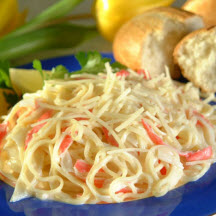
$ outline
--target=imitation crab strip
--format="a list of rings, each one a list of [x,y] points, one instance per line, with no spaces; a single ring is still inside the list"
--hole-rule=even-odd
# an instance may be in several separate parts
[[[180,138],[180,136],[177,135],[176,138],[178,141]]]
[[[137,73],[140,75],[143,75],[144,77],[144,79],[148,80],[146,79],[151,79],[151,77],[149,73],[147,73],[148,72],[143,69],[139,69],[138,71],[137,69]],[[148,74],[148,76],[146,75]]]
[[[28,134],[27,135],[25,142],[25,151],[27,148],[29,143],[32,139],[33,138],[33,134],[37,133],[46,123],[45,121],[44,123],[42,123],[32,128]],[[37,122],[39,122],[43,120],[49,119],[51,117],[52,113],[53,112],[49,110],[49,111],[46,112],[42,115],[41,116],[38,120]]]
[[[194,161],[210,159],[212,156],[212,148],[213,147],[209,146],[208,147],[201,150],[199,150],[195,152],[189,152],[183,153],[185,152],[179,152],[179,155],[183,157],[185,157],[186,161]],[[159,145],[166,145],[160,137],[154,133],[150,125],[148,125],[142,118],[142,123],[148,135],[153,142],[154,144]],[[161,171],[162,173],[161,172],[162,176],[165,172],[165,169]]]
[[[121,189],[120,190],[115,192],[115,194],[122,193],[132,193],[132,190],[130,188],[126,187]]]
[[[189,162],[193,161],[206,160],[211,158],[213,153],[212,151],[212,147],[210,146],[207,147],[201,150],[199,150],[195,152],[189,152],[183,153],[179,153],[180,156],[185,157],[185,159]]]
[[[132,189],[131,189],[127,187],[121,189],[120,190],[115,192],[115,194],[124,193],[132,193],[133,192]],[[145,192],[143,190],[139,190],[137,193],[140,194]]]
[[[149,137],[152,141],[154,144],[159,145],[166,145],[160,137],[155,133],[154,132],[151,126],[148,124],[142,119],[142,124],[147,133]]]
[[[1,143],[1,142],[6,135],[7,133],[7,124],[3,123],[1,124],[0,125],[0,145]]]
[[[161,175],[166,175],[167,174],[167,170],[165,166],[163,166],[160,171]],[[159,159],[158,161],[159,165],[161,162]]]
[[[106,129],[108,128],[102,127],[102,129],[104,133],[106,139],[108,143],[114,146],[118,147],[120,145],[118,143],[113,136],[114,135],[110,135],[108,130]]]
[[[94,185],[98,188],[102,188],[106,179],[100,178],[96,178],[98,179],[94,179]],[[85,183],[86,183],[86,179],[85,178],[81,178],[78,176],[76,176],[78,179]]]
[[[213,126],[211,122],[202,114],[198,112],[195,110],[193,112],[194,115],[200,117],[203,121],[207,123],[213,128]],[[199,120],[197,120],[197,125],[203,127],[204,126],[202,122]]]
[[[78,159],[75,164],[74,167],[76,168],[78,172],[83,173],[89,172],[92,166],[85,162],[84,160]]]
[[[165,166],[160,170],[161,175],[166,175],[167,174],[167,170]]]
[[[79,117],[78,117],[74,119],[77,121],[85,120],[89,120],[89,118]]]
[[[85,160],[78,159],[75,164],[74,166],[77,170],[77,171],[81,173],[85,173],[89,172],[92,166],[92,165],[89,164],[84,161]],[[100,169],[99,172],[104,172],[104,170],[102,169]]]
[[[73,142],[73,140],[70,135],[67,134],[62,141],[59,148],[59,154],[63,154],[66,150]]]
[[[95,204],[111,204],[109,202],[101,201],[97,203]]]
[[[74,166],[77,170],[78,172],[83,173],[88,173],[90,170],[92,166],[84,161],[85,160],[78,159],[75,164]],[[98,188],[102,188],[104,184],[105,180],[104,178],[95,178],[94,181],[94,185]],[[102,169],[100,169],[99,172],[104,172],[104,170]],[[79,179],[85,182],[87,180],[83,179]]]
[[[126,77],[130,75],[130,73],[126,70],[123,69],[119,71],[116,73],[116,76],[121,77]]]
[[[101,178],[101,180],[99,177],[98,179],[94,179],[94,185],[98,188],[102,188],[104,184],[105,181],[106,180]]]
[[[166,145],[160,137],[155,133],[153,131],[152,127],[148,124],[142,119],[142,122],[143,126],[145,129],[148,135],[154,144],[159,145]],[[160,172],[162,175],[166,175],[167,172],[166,167],[163,167],[160,171]],[[160,164],[160,159],[159,162]]]

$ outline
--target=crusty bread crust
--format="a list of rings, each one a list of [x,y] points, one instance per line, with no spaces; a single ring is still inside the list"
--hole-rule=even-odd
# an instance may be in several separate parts
[[[206,27],[208,27],[216,25],[216,0],[189,0],[181,7],[185,10],[190,11],[203,17]]]
[[[192,16],[194,16],[194,13],[184,10],[180,8],[168,7],[158,7],[160,8],[156,8],[149,11],[150,12],[164,14],[164,15],[173,19],[176,20],[183,22],[187,19]]]
[[[178,63],[178,54],[180,49],[188,39],[190,39],[203,32],[209,31],[213,31],[215,28],[215,26],[211,26],[213,27],[204,28],[197,30],[193,32],[192,32],[184,37],[176,46],[173,53],[174,59],[174,61],[177,65]]]
[[[184,65],[179,62],[179,59],[182,54],[180,51],[182,47],[186,44],[188,40],[192,39],[194,38],[195,40],[197,36],[203,34],[201,33],[206,33],[211,34],[211,32],[215,32],[215,37],[216,35],[216,26],[212,26],[212,27],[205,28],[197,30],[191,33],[186,36],[179,42],[175,48],[173,53],[174,61],[179,67],[181,70],[182,75],[190,81],[196,86],[200,88],[203,92],[216,92],[216,83],[214,83],[214,79],[209,78],[206,82],[206,80],[202,80],[201,83],[197,77],[198,76],[196,73],[195,68],[193,73],[187,73],[189,72],[185,70]],[[212,71],[212,76],[215,77],[215,81],[216,79],[216,71]],[[193,56],[190,56],[188,53],[188,56],[183,56],[186,58],[193,58]],[[214,46],[212,43],[212,47],[216,47],[216,43]],[[216,64],[216,62],[213,62],[213,64]],[[197,59],[198,61],[200,60],[198,59]],[[193,67],[193,65],[190,66]]]
[[[153,34],[157,35],[162,38],[164,37],[163,32],[164,27],[165,23],[168,19],[175,23],[180,23],[183,25],[187,25],[183,23],[191,17],[198,17],[190,12],[175,8],[169,7],[163,7],[161,8],[157,8],[146,12],[135,17],[128,22],[123,25],[119,30],[116,35],[113,44],[113,51],[115,59],[121,63],[135,70],[142,68],[143,50],[143,45],[148,36]],[[172,68],[169,69],[173,78],[178,78],[180,74],[173,72]],[[185,31],[180,33],[182,34],[180,39],[191,31]],[[163,70],[161,68],[161,73]],[[169,46],[169,44],[166,45]],[[151,49],[151,47],[148,48]],[[172,58],[172,56],[169,57]]]
[[[142,51],[141,46],[142,48],[143,41],[146,37],[149,34],[153,31],[157,31],[160,32],[162,28],[162,20],[159,20],[155,17],[148,13],[146,15],[146,13],[138,16],[133,19],[122,26],[116,35],[116,36],[113,43],[113,51],[115,59],[128,67],[136,70],[141,68],[142,55]]]

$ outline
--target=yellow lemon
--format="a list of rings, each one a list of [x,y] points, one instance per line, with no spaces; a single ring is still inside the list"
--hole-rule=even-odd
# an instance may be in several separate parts
[[[10,68],[10,72],[9,70],[11,82],[14,89],[18,95],[20,95],[26,93],[26,92],[31,93],[36,91],[40,89],[42,89],[43,84],[43,80],[41,76],[39,71],[31,69],[31,70],[24,69],[20,69]]]
[[[2,29],[1,29],[0,33],[0,37],[1,37],[11,32],[12,31],[25,23],[25,21],[27,14],[27,10],[25,10],[21,13],[18,11],[15,12],[14,15],[10,21],[9,19],[9,23]]]
[[[14,29],[20,26],[20,25],[24,24],[27,13],[27,10],[24,10],[21,14],[18,9],[18,4],[17,0],[0,0],[0,36],[2,36],[8,33]]]
[[[93,12],[96,18],[98,28],[101,33],[107,40],[112,41],[115,35],[115,34],[120,27],[120,26],[133,17],[145,11],[156,7],[167,6],[171,5],[174,1],[175,0],[133,0],[129,1],[121,0],[95,0],[94,4],[93,5]]]
[[[1,0],[0,3],[0,31],[6,27],[10,21],[14,16],[14,15],[18,9],[17,0]]]

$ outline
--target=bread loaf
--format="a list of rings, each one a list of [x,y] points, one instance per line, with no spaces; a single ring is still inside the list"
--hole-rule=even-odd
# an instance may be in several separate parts
[[[204,20],[206,27],[208,27],[216,25],[216,0],[188,0],[182,7],[183,9],[194,13],[202,16]]]
[[[192,82],[204,92],[216,92],[216,25],[215,27],[198,30],[188,35],[181,40],[176,47],[174,51],[174,59],[181,69],[183,76]]]
[[[113,50],[115,59],[121,63],[133,69],[143,69],[149,72],[152,78],[153,77],[158,75],[165,71],[165,65],[169,67],[172,78],[179,78],[180,73],[174,70],[173,53],[174,48],[179,41],[187,34],[195,30],[203,27],[204,25],[202,18],[189,12],[169,7],[164,7],[151,10],[135,17],[123,25],[117,33],[113,43]]]

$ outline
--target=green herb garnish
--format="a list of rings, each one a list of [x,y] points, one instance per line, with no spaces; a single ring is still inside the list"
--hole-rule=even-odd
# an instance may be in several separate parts
[[[33,61],[33,68],[39,72],[43,80],[44,80],[44,75],[42,67],[41,61],[36,59],[36,60]]]
[[[105,72],[105,62],[109,62],[113,70],[113,72],[116,72],[120,70],[125,68],[126,67],[117,62],[115,62],[111,64],[111,59],[107,58],[103,58],[101,54],[100,53],[95,51],[91,52],[84,53],[86,52],[80,52],[75,55],[75,56],[81,67],[81,69],[72,73],[68,71],[68,69],[62,65],[55,66],[51,71],[47,71],[43,70],[41,61],[37,59],[33,61],[33,68],[39,72],[43,81],[47,80],[56,79],[63,79],[66,77],[68,77],[73,74],[79,74],[83,73],[96,74]],[[10,66],[8,61],[0,61],[0,88],[6,89],[10,89],[13,93],[8,93],[4,92],[4,94],[6,101],[10,104],[10,108],[12,106],[21,99],[16,93],[13,88],[11,82],[10,76],[9,69]]]
[[[12,87],[9,75],[9,62],[7,61],[0,61],[0,88],[10,88]]]
[[[87,53],[83,52],[80,52],[77,54],[75,56],[79,63],[82,69],[75,72],[73,73],[76,74],[85,73],[96,74],[101,73],[105,71],[105,63],[107,62],[111,63],[111,59],[107,58],[103,58],[101,54],[98,52],[95,51],[91,52],[91,51]],[[116,72],[121,69],[125,68],[126,67],[117,62],[115,62],[111,64],[111,66],[113,70],[113,72]]]
[[[11,90],[11,93],[9,93],[5,91],[3,91],[3,95],[4,95],[6,101],[9,105],[8,109],[18,102],[20,99],[20,98],[16,93],[13,88],[11,82],[9,72],[10,65],[8,61],[0,61],[0,88],[3,89],[7,89]]]

